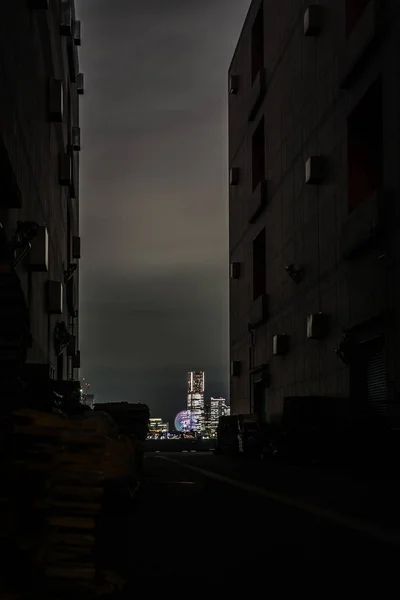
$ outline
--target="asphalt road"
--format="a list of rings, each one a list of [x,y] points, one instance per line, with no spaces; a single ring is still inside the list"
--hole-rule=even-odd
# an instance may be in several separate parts
[[[241,576],[258,574],[264,577],[267,566],[287,564],[297,565],[317,563],[336,569],[339,564],[384,565],[389,560],[400,556],[400,541],[392,531],[336,510],[320,499],[290,494],[288,489],[273,491],[255,477],[248,465],[244,467],[241,475],[231,461],[223,461],[209,453],[187,454],[147,454],[145,461],[144,479],[133,500],[128,521],[122,529],[125,534],[112,545],[114,558],[129,580],[128,598],[133,592],[142,578],[162,577],[173,584],[184,578],[206,581],[231,579],[240,572]],[[121,521],[115,525],[115,532],[121,531]]]

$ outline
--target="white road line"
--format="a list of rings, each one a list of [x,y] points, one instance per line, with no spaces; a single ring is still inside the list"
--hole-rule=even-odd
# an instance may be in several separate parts
[[[381,542],[400,545],[400,534],[396,532],[388,532],[381,529],[376,525],[353,518],[345,516],[330,510],[283,495],[275,493],[253,485],[207,470],[187,464],[181,462],[164,456],[159,456],[158,458],[181,466],[201,474],[207,477],[263,497],[278,503],[307,512],[317,517],[362,534],[372,537]]]

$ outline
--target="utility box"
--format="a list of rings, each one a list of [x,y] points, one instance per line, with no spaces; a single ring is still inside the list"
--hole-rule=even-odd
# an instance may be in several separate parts
[[[73,28],[72,26],[73,32],[73,36],[74,42],[76,46],[80,46],[81,44],[81,21],[78,20],[73,22]]]
[[[325,174],[325,162],[324,157],[317,155],[319,156],[310,156],[306,162],[305,169],[305,180],[306,184],[317,184],[321,183],[324,178]]]
[[[83,73],[79,73],[77,79],[77,91],[79,95],[83,95],[84,93],[84,75]]]
[[[309,5],[305,11],[304,16],[304,36],[314,37],[319,35],[321,31],[322,25],[322,11],[320,6],[316,5]]]
[[[75,151],[80,151],[81,149],[81,131],[80,127],[76,126],[75,125],[72,129],[72,149]]]
[[[286,355],[289,349],[289,336],[286,334],[278,334],[274,336],[273,337],[273,355],[277,356],[278,355]]]
[[[327,334],[328,326],[328,318],[326,314],[320,313],[315,313],[307,316],[307,339],[320,339],[324,338]]]

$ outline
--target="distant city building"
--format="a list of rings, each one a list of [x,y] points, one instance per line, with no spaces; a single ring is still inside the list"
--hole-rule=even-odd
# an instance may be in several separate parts
[[[189,428],[199,433],[204,433],[205,429],[205,404],[204,400],[205,380],[205,375],[203,371],[192,371],[188,373],[188,383],[187,406],[187,410],[190,414],[192,419],[191,427]]]
[[[95,401],[95,395],[93,394],[84,394],[86,395],[82,395],[82,401],[81,399],[82,404],[86,405],[87,406],[91,409],[94,409]]]
[[[149,418],[149,437],[155,438],[168,433],[169,429],[169,423],[164,421],[160,418]]]
[[[219,419],[220,417],[230,415],[230,407],[226,404],[226,400],[223,398],[215,398],[211,397],[209,407],[209,411],[207,417],[207,425],[206,429],[208,434],[212,436],[216,435]]]

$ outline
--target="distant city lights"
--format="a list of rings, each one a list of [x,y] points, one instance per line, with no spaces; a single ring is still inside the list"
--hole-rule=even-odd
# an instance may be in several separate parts
[[[174,421],[175,429],[180,432],[190,431],[195,428],[196,417],[191,411],[185,410],[187,411],[182,411],[177,414]]]

